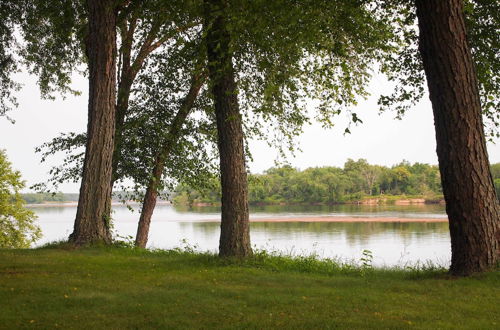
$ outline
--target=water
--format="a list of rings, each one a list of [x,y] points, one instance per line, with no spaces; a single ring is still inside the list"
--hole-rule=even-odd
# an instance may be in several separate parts
[[[335,257],[344,260],[360,261],[363,249],[369,249],[374,256],[373,264],[377,266],[389,266],[410,264],[429,261],[444,266],[449,265],[450,255],[450,241],[447,222],[294,222],[294,219],[306,216],[322,217],[341,216],[370,218],[374,217],[395,218],[446,218],[444,207],[439,205],[389,206],[370,206],[342,205],[340,206],[264,206],[251,208],[251,218],[258,220],[251,223],[251,241],[255,248],[282,252],[297,255],[309,255],[313,253],[321,257]],[[158,205],[155,211],[151,226],[148,247],[168,249],[185,245],[183,241],[203,251],[217,251],[220,229],[219,207],[190,208],[167,205]],[[76,209],[75,205],[63,207],[34,207],[44,236],[36,245],[67,238],[72,231]],[[135,236],[139,215],[137,211],[131,213],[125,206],[115,206],[113,216],[115,233],[123,237]],[[290,220],[286,222],[257,222],[266,218],[286,218]]]

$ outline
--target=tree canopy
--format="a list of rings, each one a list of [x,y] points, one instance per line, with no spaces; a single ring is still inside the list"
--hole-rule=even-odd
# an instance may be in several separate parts
[[[481,105],[487,137],[491,140],[500,137],[500,102],[500,35],[496,32],[500,30],[500,2],[493,0],[464,0],[464,14],[467,30],[467,40],[471,50],[479,85]],[[380,3],[386,14],[390,16],[396,27],[395,42],[399,45],[394,53],[390,53],[381,62],[381,70],[394,85],[394,90],[389,95],[382,95],[379,99],[379,104],[382,110],[394,110],[399,118],[421,99],[427,89],[425,85],[426,81],[421,56],[418,49],[418,33],[415,1],[390,1]]]

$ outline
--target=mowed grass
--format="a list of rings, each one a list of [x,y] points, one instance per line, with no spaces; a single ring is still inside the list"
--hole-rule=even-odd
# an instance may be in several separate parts
[[[52,329],[179,329],[188,328],[211,329],[267,329],[271,328],[300,329],[338,328],[343,329],[500,329],[500,272],[496,271],[470,278],[451,278],[443,270],[371,270],[365,267],[339,266],[332,261],[322,262],[312,258],[298,258],[274,257],[261,253],[248,260],[222,260],[213,255],[178,251],[150,251],[111,247],[72,249],[60,247],[29,250],[0,250],[0,328],[7,329],[31,328]]]

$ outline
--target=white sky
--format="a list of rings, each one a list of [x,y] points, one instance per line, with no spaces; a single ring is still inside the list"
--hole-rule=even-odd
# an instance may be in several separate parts
[[[435,151],[435,138],[431,105],[427,98],[406,114],[402,121],[394,120],[394,113],[378,114],[377,95],[390,86],[381,77],[375,77],[370,88],[374,95],[366,101],[361,102],[355,110],[364,123],[351,128],[352,135],[342,135],[346,124],[346,119],[338,116],[337,125],[334,129],[324,130],[319,123],[308,126],[298,140],[303,152],[288,160],[290,164],[301,169],[317,166],[342,166],[348,158],[356,159],[365,158],[369,163],[390,166],[400,162],[404,159],[413,162],[437,164],[437,157]],[[8,115],[17,121],[14,125],[0,116],[0,148],[5,149],[9,159],[15,169],[21,171],[23,177],[27,182],[27,186],[47,179],[49,168],[61,161],[62,157],[52,157],[49,162],[40,165],[40,155],[34,153],[34,148],[48,141],[62,132],[85,132],[87,119],[87,79],[80,76],[74,77],[74,86],[84,93],[78,97],[68,96],[65,101],[59,98],[55,101],[41,100],[35,78],[26,74],[19,74],[16,79],[24,84],[24,88],[17,94],[20,106]],[[270,150],[264,142],[257,141],[250,144],[254,160],[249,166],[253,173],[258,173],[274,165],[276,154],[275,150]],[[500,141],[496,140],[496,144],[488,144],[489,158],[492,163],[500,162]],[[63,192],[78,192],[80,184],[65,184],[60,187]]]

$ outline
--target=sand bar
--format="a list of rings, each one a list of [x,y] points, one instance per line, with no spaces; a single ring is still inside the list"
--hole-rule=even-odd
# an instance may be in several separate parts
[[[333,216],[312,216],[290,217],[256,218],[250,216],[250,221],[253,222],[448,222],[448,219],[446,217],[440,218],[414,218],[392,217],[355,217]]]
[[[303,217],[287,217],[265,218],[250,218],[250,222],[448,222],[448,218],[412,218],[390,217],[346,217],[324,216],[305,216]]]

